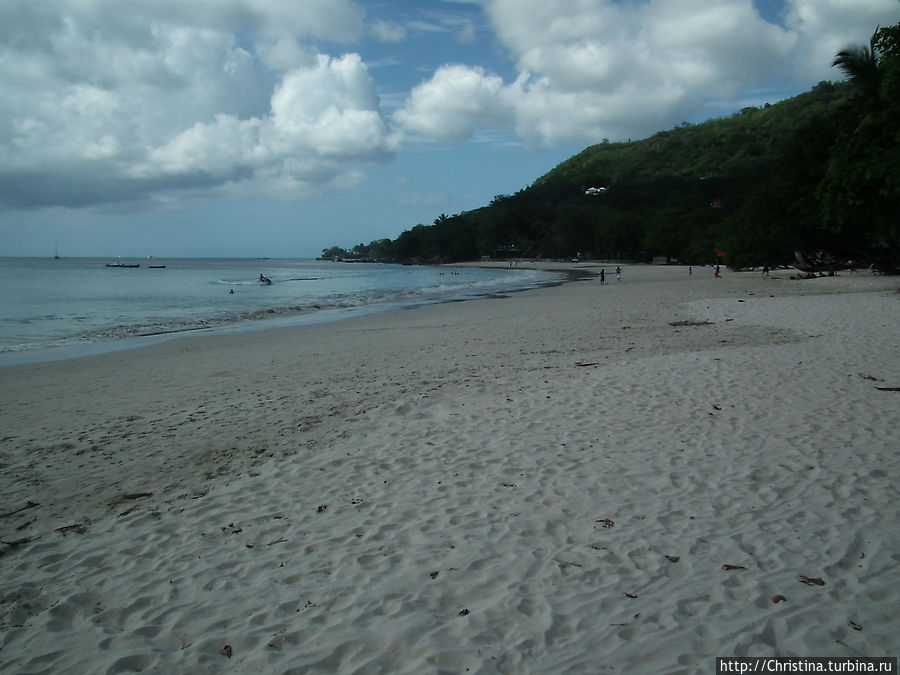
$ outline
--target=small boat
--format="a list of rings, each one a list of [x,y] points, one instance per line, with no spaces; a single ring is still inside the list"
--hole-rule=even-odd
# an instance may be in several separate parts
[[[148,265],[148,268],[151,269],[163,269],[167,266],[165,265]]]
[[[141,264],[129,264],[118,262],[113,263],[107,263],[105,267],[112,268],[139,268]]]

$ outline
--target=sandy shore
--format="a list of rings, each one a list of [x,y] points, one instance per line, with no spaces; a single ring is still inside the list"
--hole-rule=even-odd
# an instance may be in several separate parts
[[[900,387],[900,296],[897,279],[859,275],[801,281],[741,272],[715,281],[709,268],[627,267],[617,282],[611,265],[603,287],[596,279],[493,298],[355,318],[336,323],[231,335],[181,338],[140,350],[0,369],[0,671],[17,673],[220,672],[461,673],[710,673],[715,655],[897,656],[900,651],[899,441]]]

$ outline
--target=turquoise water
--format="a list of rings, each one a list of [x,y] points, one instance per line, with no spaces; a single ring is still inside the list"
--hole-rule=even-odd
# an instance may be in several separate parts
[[[196,331],[236,330],[281,325],[333,321],[359,313],[477,297],[533,287],[555,280],[558,275],[532,270],[434,267],[271,259],[136,259],[132,260],[0,258],[0,365],[53,358],[60,358],[144,344],[150,339]],[[141,267],[106,267],[112,261]],[[260,273],[272,281],[271,286],[258,283]]]

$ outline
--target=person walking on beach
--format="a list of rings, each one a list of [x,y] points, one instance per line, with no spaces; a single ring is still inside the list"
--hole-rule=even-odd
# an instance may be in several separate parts
[[[603,269],[601,269],[600,274],[600,281],[601,285],[605,283],[605,270]]]
[[[720,276],[720,266],[717,264],[715,267],[715,271],[714,278],[718,279],[722,278]]]
[[[616,276],[617,280],[621,280],[621,267],[619,266],[617,266],[616,271]]]
[[[689,272],[689,276],[692,276],[692,266],[689,266],[688,270]]]
[[[769,269],[768,265],[764,265],[762,275],[764,277],[768,277],[769,275]]]

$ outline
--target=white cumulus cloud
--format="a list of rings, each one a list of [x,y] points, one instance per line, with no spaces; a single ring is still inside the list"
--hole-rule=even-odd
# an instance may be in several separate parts
[[[409,130],[444,141],[458,142],[470,137],[479,125],[502,125],[511,120],[511,110],[504,100],[504,87],[501,77],[485,72],[483,68],[458,65],[448,65],[440,68],[429,81],[423,83],[413,89],[405,106],[395,114],[396,119]]]
[[[327,56],[312,46],[316,42],[357,40],[363,31],[363,10],[349,0],[268,0],[264,4],[245,0],[136,0],[120,3],[45,1],[0,4],[0,208],[79,206],[95,202],[149,202],[168,199],[173,193],[247,186],[304,191],[361,180],[360,165],[390,156],[399,140],[381,114],[372,78],[359,55]]]
[[[748,97],[761,97],[773,81],[800,91],[821,79],[839,79],[830,66],[834,53],[848,42],[865,42],[878,24],[896,21],[896,0],[788,0],[784,25],[764,21],[751,0],[653,0],[626,2],[607,0],[486,0],[485,10],[499,43],[514,62],[518,75],[508,82],[496,74],[475,66],[443,67],[413,90],[394,118],[408,130],[442,141],[461,141],[471,137],[480,126],[505,130],[538,147],[569,141],[597,142],[601,137],[639,137],[683,120],[718,113],[709,104],[741,106]]]
[[[798,37],[798,47],[791,66],[796,77],[815,81],[840,79],[840,74],[830,66],[836,53],[845,47],[858,44],[868,45],[869,39],[874,32],[876,25],[886,26],[896,24],[900,18],[900,4],[895,0],[789,0],[786,20],[788,27]]]

